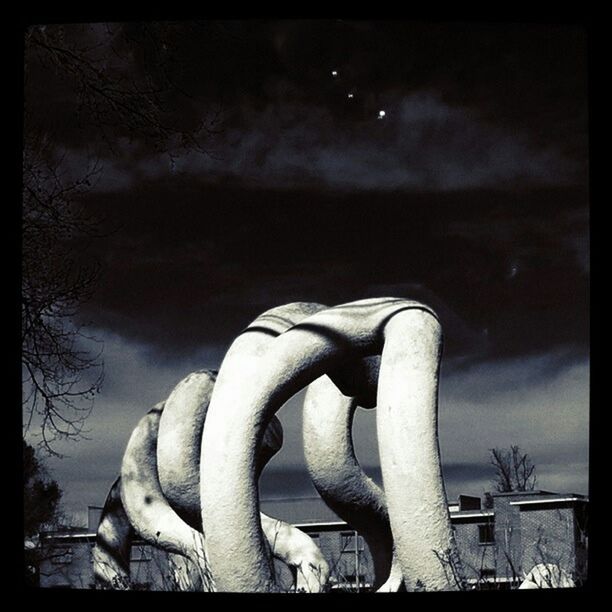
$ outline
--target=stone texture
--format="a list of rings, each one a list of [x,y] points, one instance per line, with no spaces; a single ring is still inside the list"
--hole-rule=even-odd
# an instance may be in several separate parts
[[[118,477],[113,484],[106,498],[96,536],[96,545],[92,551],[94,576],[97,588],[127,589],[130,583],[130,552],[133,536],[133,529],[125,512],[121,499],[120,486],[121,481]]]
[[[222,364],[214,391],[202,440],[201,480],[203,521],[209,528],[209,553],[215,578],[220,590],[250,592],[276,590],[257,515],[258,497],[255,469],[255,458],[266,424],[288,399],[311,382],[353,360],[382,352],[378,390],[378,426],[382,466],[392,528],[401,567],[408,589],[451,590],[459,587],[436,554],[449,557],[460,572],[441,473],[437,433],[437,388],[441,335],[436,315],[427,307],[416,302],[395,298],[375,298],[318,311],[270,342],[268,330],[245,332],[235,341]]]
[[[374,588],[378,588],[389,579],[393,556],[393,540],[383,491],[363,471],[355,454],[352,437],[352,423],[357,404],[355,398],[343,395],[328,376],[322,376],[309,385],[303,405],[303,432],[304,450],[307,467],[316,489],[329,507],[352,528],[360,532],[368,545],[373,559],[375,579]],[[401,582],[401,571],[396,571],[393,576],[400,579],[389,581],[385,586],[385,591],[397,591]]]
[[[142,538],[169,552],[181,555],[193,561],[198,567],[205,563],[206,555],[203,535],[183,521],[169,504],[164,495],[157,476],[157,435],[163,404],[159,404],[142,418],[133,432],[126,448],[121,468],[121,497],[123,506],[131,524]]]

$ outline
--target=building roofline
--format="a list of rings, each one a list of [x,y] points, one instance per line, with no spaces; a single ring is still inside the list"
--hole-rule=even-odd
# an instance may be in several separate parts
[[[522,491],[500,492],[491,492],[490,495],[494,497],[504,497],[522,495],[543,495],[541,494],[550,495],[559,495],[558,493],[550,491],[542,490],[530,490],[528,491]]]
[[[83,532],[75,533],[54,533],[50,532],[44,533],[40,533],[41,539],[47,540],[66,539],[66,540],[73,539],[87,539],[96,537],[96,533]]]
[[[461,518],[484,517],[490,517],[495,515],[494,510],[467,510],[463,511],[453,511],[450,513],[451,519],[456,518]]]
[[[550,504],[566,502],[588,502],[588,498],[581,496],[562,496],[558,497],[543,499],[525,500],[521,500],[513,502],[509,502],[510,505],[514,506],[533,505]]]
[[[42,542],[46,542],[58,540],[66,541],[95,540],[98,534],[87,532],[82,533],[45,533],[41,534],[41,538]],[[139,537],[132,540],[132,545],[137,546],[146,545],[150,544],[154,546],[153,544]]]
[[[349,528],[349,525],[344,521],[316,521],[314,522],[303,522],[293,523],[292,526],[300,529],[304,528],[321,527],[344,527]]]
[[[268,502],[289,502],[301,500],[322,500],[322,498],[317,496],[303,496],[299,497],[289,497],[267,498],[263,498],[259,501],[263,503]]]

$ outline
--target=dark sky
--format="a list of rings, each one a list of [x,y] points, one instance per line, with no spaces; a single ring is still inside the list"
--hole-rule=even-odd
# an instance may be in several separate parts
[[[68,449],[72,458],[52,463],[73,510],[102,502],[118,466],[130,430],[151,405],[164,398],[178,381],[194,369],[218,366],[227,346],[249,321],[269,307],[296,300],[335,304],[367,297],[391,295],[423,300],[439,311],[446,335],[440,401],[442,451],[449,493],[480,493],[488,487],[487,448],[520,443],[538,463],[541,487],[587,492],[589,331],[589,225],[586,36],[581,27],[571,25],[299,20],[295,21],[187,22],[164,27],[164,67],[187,96],[170,97],[168,117],[181,127],[216,120],[204,153],[190,152],[175,160],[117,126],[107,128],[114,149],[103,145],[100,132],[81,120],[71,77],[31,66],[25,95],[35,117],[43,113],[51,140],[74,176],[82,172],[92,148],[100,158],[103,173],[82,204],[105,219],[108,234],[90,243],[90,251],[102,264],[102,277],[93,297],[79,315],[105,343],[106,381],[91,420],[92,440]],[[64,26],[66,39],[98,44],[105,68],[140,77],[150,70],[153,51],[137,24],[106,26]],[[299,438],[299,411],[297,406],[280,411],[287,432],[284,451],[274,461],[263,483],[264,493],[276,496],[306,492]],[[356,437],[364,465],[376,475],[377,465],[373,412],[363,413],[356,422]],[[113,56],[131,49],[128,64],[115,64]],[[137,42],[122,48],[124,33]]]

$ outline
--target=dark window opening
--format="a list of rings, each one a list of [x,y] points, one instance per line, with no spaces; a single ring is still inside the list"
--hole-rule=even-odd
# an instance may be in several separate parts
[[[351,585],[355,585],[356,583],[356,577],[354,573],[352,574],[348,574],[344,576],[345,585],[346,584]],[[361,587],[365,587],[367,583],[366,580],[366,576],[363,574],[359,574],[359,586]]]
[[[131,552],[131,556],[130,560],[133,562],[146,562],[151,561],[151,551],[147,548],[149,547],[141,546],[139,547],[132,547]]]
[[[141,591],[147,591],[151,590],[151,583],[149,582],[136,582],[132,583],[132,590]]]
[[[496,570],[493,568],[482,568],[480,571],[480,577],[481,579],[488,578],[495,578],[496,576]]]
[[[69,564],[72,562],[73,552],[71,548],[65,548],[63,549],[56,549],[52,551],[51,562],[58,565]]]
[[[358,535],[354,532],[341,532],[341,552],[354,552],[357,547],[357,551],[364,551],[364,541],[362,537]]]
[[[479,544],[491,544],[495,542],[494,524],[489,523],[478,526],[479,532]]]

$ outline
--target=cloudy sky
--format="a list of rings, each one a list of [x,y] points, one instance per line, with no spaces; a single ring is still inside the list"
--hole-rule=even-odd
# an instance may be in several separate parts
[[[586,37],[576,25],[356,21],[186,22],[170,26],[164,45],[179,58],[171,75],[189,95],[180,110],[180,121],[210,124],[205,153],[191,151],[174,160],[139,137],[108,127],[113,146],[95,149],[103,170],[82,203],[103,220],[109,231],[90,244],[90,252],[102,265],[102,276],[93,296],[78,316],[104,344],[105,382],[88,423],[90,440],[60,447],[69,457],[49,461],[71,512],[102,503],[117,472],[128,437],[141,416],[193,369],[217,368],[234,336],[263,310],[290,301],[313,301],[331,305],[366,297],[395,296],[427,301],[440,314],[446,337],[440,384],[440,438],[448,494],[481,494],[490,488],[489,448],[518,444],[533,457],[540,488],[588,494],[589,338],[589,229]],[[34,115],[44,113],[51,141],[74,176],[83,172],[99,134],[77,120],[69,75],[57,75],[31,65],[25,97]],[[271,463],[261,482],[264,496],[314,495],[302,466],[300,394],[279,413],[285,429],[285,447]],[[97,44],[108,71],[121,36],[139,26],[64,26],[63,37]],[[356,452],[367,471],[379,479],[374,411],[360,410],[355,423]],[[129,55],[128,69],[139,76],[145,73],[147,54]]]

